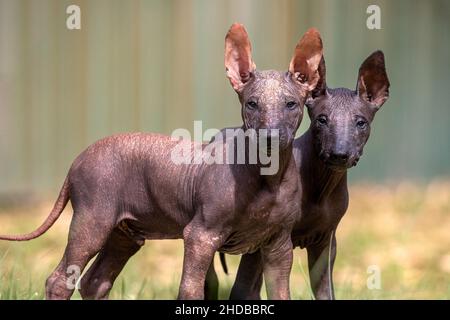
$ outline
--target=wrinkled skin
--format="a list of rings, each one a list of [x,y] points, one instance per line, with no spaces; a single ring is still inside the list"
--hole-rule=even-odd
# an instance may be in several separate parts
[[[325,60],[322,60],[319,68],[320,80],[307,104],[311,124],[307,132],[295,141],[293,150],[302,186],[301,211],[297,214],[295,224],[291,235],[293,246],[307,249],[311,287],[316,299],[334,299],[334,293],[332,277],[333,267],[336,255],[336,242],[335,231],[348,206],[347,170],[356,164],[363,152],[363,148],[369,137],[371,123],[375,114],[388,97],[389,82],[385,69],[383,52],[377,51],[366,59],[360,68],[356,91],[343,88],[331,89],[326,87],[325,76]],[[231,293],[231,299],[259,299],[263,276],[262,265],[263,258],[259,252],[242,256],[236,280]]]
[[[243,254],[258,251],[264,260],[262,264],[269,297],[273,299],[289,299],[289,276],[292,263],[292,244],[290,236],[295,217],[300,208],[300,184],[292,151],[293,138],[302,118],[303,106],[307,96],[317,83],[319,62],[322,56],[322,44],[318,32],[314,30],[307,32],[298,45],[289,72],[256,71],[250,55],[250,44],[244,27],[235,23],[227,34],[225,64],[230,82],[238,94],[242,107],[243,129],[254,128],[278,129],[280,134],[279,171],[267,177],[260,174],[261,164],[175,164],[171,159],[171,152],[180,143],[206,147],[189,141],[180,142],[163,135],[134,133],[112,136],[99,141],[80,154],[73,163],[54,209],[47,220],[37,231],[25,236],[0,236],[2,240],[26,240],[39,236],[53,224],[69,200],[74,210],[67,246],[60,264],[46,281],[46,297],[50,299],[69,299],[74,289],[67,286],[68,268],[76,266],[81,272],[93,257],[98,256],[82,278],[80,292],[83,298],[92,299],[107,298],[114,281],[130,257],[134,255],[147,239],[183,239],[185,248],[182,277],[178,297],[182,299],[204,299],[204,288],[208,293],[214,289],[214,277],[205,288],[205,278],[216,251],[237,254]]]

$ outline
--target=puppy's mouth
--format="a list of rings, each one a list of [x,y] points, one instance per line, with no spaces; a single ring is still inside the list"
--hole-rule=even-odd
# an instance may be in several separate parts
[[[356,166],[360,158],[361,157],[356,157],[351,164],[351,166],[349,168]]]
[[[330,169],[334,171],[344,171],[352,167],[345,164],[336,164],[327,161],[326,163],[325,161],[326,166]]]
[[[267,137],[259,136],[258,135],[259,143],[259,150],[265,154],[270,157],[271,155],[287,149],[289,138],[284,135],[277,135],[273,136]]]
[[[330,169],[334,171],[344,171],[353,167],[356,166],[360,158],[359,156],[355,157],[351,157],[346,161],[338,161],[330,159],[329,153],[325,152],[321,152],[319,155],[319,159]]]

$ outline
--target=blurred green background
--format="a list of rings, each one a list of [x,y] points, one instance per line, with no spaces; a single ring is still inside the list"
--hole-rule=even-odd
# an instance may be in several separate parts
[[[337,232],[339,248],[335,271],[336,295],[338,299],[395,299],[448,299],[450,295],[450,145],[450,67],[450,1],[380,1],[350,0],[346,1],[244,0],[146,0],[136,1],[114,0],[0,0],[0,233],[29,232],[42,222],[50,211],[55,197],[74,158],[91,143],[104,136],[124,131],[154,131],[169,134],[176,128],[192,128],[194,120],[202,120],[204,129],[237,125],[241,123],[238,100],[225,77],[223,62],[224,37],[232,22],[245,23],[252,41],[254,59],[259,69],[287,69],[295,44],[309,27],[318,27],[324,40],[328,84],[332,87],[355,87],[358,69],[363,60],[376,49],[384,50],[391,84],[391,97],[376,116],[363,159],[350,172],[350,207]],[[68,205],[63,216],[44,237],[25,243],[0,242],[0,299],[34,299],[43,297],[45,280],[62,256],[72,213]],[[127,265],[112,291],[112,298],[176,298],[181,273],[182,241],[150,241]],[[310,299],[305,251],[296,250],[291,282],[293,298]],[[69,31],[66,27],[66,7],[74,3],[81,7],[82,30]],[[222,298],[226,298],[233,282],[238,260],[238,256],[229,256],[230,277],[219,271]],[[366,284],[367,268],[371,265],[381,266],[382,274],[382,290],[369,290]],[[381,30],[370,30],[366,28],[367,8],[372,3],[381,7]],[[306,116],[299,132],[303,134],[309,123]]]
[[[0,0],[0,193],[30,192],[38,194],[58,190],[72,161],[84,148],[101,137],[124,131],[154,131],[169,134],[176,128],[192,128],[194,120],[202,120],[204,128],[218,128],[241,124],[238,100],[224,75],[223,57],[224,37],[232,22],[245,23],[253,43],[254,59],[259,69],[287,69],[295,44],[307,28],[314,26],[321,31],[324,42],[329,86],[355,88],[358,67],[373,50],[381,49],[385,52],[388,73],[391,81],[391,97],[378,114],[363,158],[357,168],[351,170],[351,180],[410,180],[427,181],[450,174],[450,125],[450,70],[450,1],[298,1],[234,0],[230,1],[160,0],[137,1],[105,0],[86,1],[74,0]],[[71,31],[66,28],[66,6],[77,3],[81,8],[82,29]],[[375,3],[381,7],[381,30],[370,30],[366,28],[367,6]],[[309,122],[305,119],[299,132],[303,133]]]

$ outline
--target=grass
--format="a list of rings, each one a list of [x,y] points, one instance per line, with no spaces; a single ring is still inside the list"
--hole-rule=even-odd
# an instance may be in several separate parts
[[[358,184],[350,188],[350,206],[337,231],[338,253],[334,274],[336,297],[340,299],[450,299],[450,181],[436,181],[426,185],[407,183],[388,185]],[[0,299],[43,299],[45,279],[57,265],[64,249],[71,216],[70,205],[52,229],[42,237],[33,241],[22,243],[0,242]],[[181,271],[183,246],[181,240],[149,241],[129,262],[117,280],[111,294],[112,299],[174,299],[177,294]],[[0,209],[0,233],[14,233],[27,232],[39,225],[50,211],[53,202],[45,202],[31,208],[18,208]],[[293,299],[312,299],[309,285],[306,252],[296,248],[291,280],[291,291]],[[226,299],[233,283],[239,260],[239,256],[227,256],[231,274],[227,277],[221,270],[218,257],[215,262],[220,282],[220,298]],[[368,269],[373,264],[381,270],[381,288],[373,290],[367,288]],[[73,298],[81,298],[77,292]]]

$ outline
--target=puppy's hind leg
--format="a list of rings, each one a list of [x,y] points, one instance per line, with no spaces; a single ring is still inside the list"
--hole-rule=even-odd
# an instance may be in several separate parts
[[[83,299],[107,299],[115,280],[124,267],[128,260],[141,248],[144,243],[144,240],[136,240],[129,237],[126,233],[117,227],[111,234],[110,237],[104,247],[97,256],[93,264],[82,278],[81,282],[80,293]]]
[[[114,226],[113,216],[111,214],[111,219],[101,219],[97,220],[95,214],[90,210],[84,209],[80,211],[75,210],[71,224],[67,245],[62,259],[55,271],[49,276],[46,282],[46,299],[70,299],[76,286],[80,276],[88,262],[101,250],[109,236]]]

